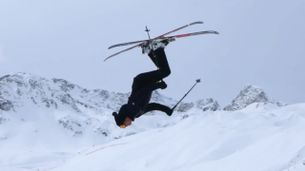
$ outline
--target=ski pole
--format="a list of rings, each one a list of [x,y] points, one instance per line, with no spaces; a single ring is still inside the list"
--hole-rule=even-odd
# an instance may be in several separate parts
[[[150,33],[150,31],[146,25],[145,29],[146,27],[145,32],[147,32],[147,34],[150,42],[151,39],[149,31]]]
[[[182,101],[192,90],[197,84],[201,82],[200,78],[199,80],[198,78],[195,83],[188,91],[177,103],[172,109],[174,112],[175,109]]]

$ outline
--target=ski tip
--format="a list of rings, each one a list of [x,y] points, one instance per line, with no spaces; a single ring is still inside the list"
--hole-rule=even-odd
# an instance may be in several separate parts
[[[213,34],[219,34],[219,32],[213,30],[209,30],[211,31],[207,31]]]
[[[112,48],[116,47],[116,45],[112,45],[108,47],[108,49],[112,49]]]
[[[207,33],[214,34],[221,34],[219,32],[212,30],[208,30],[210,31],[206,31]]]
[[[203,24],[205,22],[201,21],[195,21],[197,22],[193,22],[188,25],[200,24]]]
[[[105,62],[113,56],[109,56],[108,58],[107,56],[104,60],[104,62]]]
[[[196,83],[200,83],[201,81],[201,79],[197,79],[196,82]]]

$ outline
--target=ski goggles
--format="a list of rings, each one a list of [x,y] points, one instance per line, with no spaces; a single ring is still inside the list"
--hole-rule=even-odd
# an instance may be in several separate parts
[[[126,125],[123,124],[118,127],[122,128],[126,128]]]

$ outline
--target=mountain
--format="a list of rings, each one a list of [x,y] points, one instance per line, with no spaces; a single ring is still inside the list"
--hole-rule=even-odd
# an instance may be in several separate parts
[[[139,118],[128,129],[120,129],[114,123],[111,113],[127,101],[129,93],[120,93],[99,89],[90,90],[62,79],[49,79],[25,73],[19,73],[0,77],[0,171],[30,171],[43,170],[47,171],[106,170],[224,170],[267,170],[286,171],[291,170],[298,171],[304,169],[305,155],[304,150],[305,146],[303,137],[304,131],[305,109],[304,104],[300,104],[281,106],[269,99],[263,90],[254,86],[248,86],[223,110],[216,100],[209,98],[202,99],[194,102],[185,102],[178,106],[177,111],[171,117],[159,112],[149,113]],[[172,106],[178,101],[162,95],[160,91],[156,91],[151,100]]]
[[[110,92],[105,90],[88,90],[77,85],[62,79],[54,79],[48,80],[48,79],[24,73],[19,73],[12,75],[7,75],[0,78],[0,97],[3,101],[1,107],[2,105],[3,110],[17,110],[18,108],[26,106],[29,102],[38,106],[43,107],[55,109],[59,109],[68,108],[76,112],[81,112],[83,108],[92,109],[98,111],[102,108],[113,109],[117,109],[119,105],[123,104],[129,94],[127,94]]]
[[[248,85],[242,90],[240,92],[232,101],[231,104],[227,105],[224,109],[224,110],[231,111],[239,110],[244,108],[254,103],[273,104],[280,106],[282,105],[281,103],[270,100],[266,93],[265,93],[263,89],[256,86],[250,85]]]
[[[116,134],[111,130],[115,127],[111,113],[114,111],[118,111],[120,106],[128,101],[129,93],[118,93],[100,89],[89,90],[77,85],[63,79],[48,79],[38,76],[26,73],[18,73],[16,74],[2,76],[0,79],[0,123],[11,121],[12,122],[20,120],[32,121],[36,119],[30,116],[35,115],[41,116],[42,115],[52,118],[50,122],[54,123],[55,127],[64,128],[71,136],[83,136],[87,134],[92,134],[100,136],[104,140],[110,140],[114,138],[125,136],[120,134]],[[193,103],[183,103],[177,108],[178,112],[186,112],[194,108],[198,108],[202,110],[216,110],[220,109],[217,101],[210,98]],[[165,96],[156,91],[152,97],[152,101],[159,102],[173,107],[177,101],[171,98]],[[40,125],[35,129],[39,130],[44,125]],[[151,114],[159,114],[157,111]],[[149,125],[145,129],[152,128]],[[134,131],[129,131],[127,135]],[[44,122],[38,120],[35,122]],[[159,124],[152,126],[156,127]]]
[[[110,92],[106,90],[97,89],[93,90],[89,90],[75,84],[69,82],[63,79],[49,79],[25,73],[18,73],[13,75],[7,75],[0,78],[0,109],[4,111],[18,110],[18,108],[24,107],[30,103],[40,107],[56,109],[68,109],[77,112],[81,112],[85,109],[89,109],[97,111],[102,111],[106,109],[114,110],[118,110],[121,105],[127,102],[129,93],[122,93]],[[204,110],[217,110],[219,105],[215,100],[209,98],[195,103],[200,103],[199,106],[192,104],[192,106],[198,107]],[[168,104],[173,106],[177,101],[171,98],[164,96],[157,91],[152,95],[152,101]],[[189,105],[183,102],[178,111],[186,111],[190,109]],[[210,108],[203,107],[206,105],[215,106]]]

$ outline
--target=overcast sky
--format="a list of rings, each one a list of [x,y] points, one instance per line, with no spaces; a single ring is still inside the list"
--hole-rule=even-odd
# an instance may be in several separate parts
[[[0,0],[0,75],[21,72],[26,72],[49,78],[62,78],[90,89],[98,88],[121,92],[130,92],[133,77],[140,73],[156,69],[151,61],[137,49],[122,54],[104,63],[103,58],[121,49],[110,50],[106,48],[112,44],[146,38],[145,26],[150,27],[152,36],[156,36],[174,28],[195,21],[205,21],[204,25],[194,26],[178,33],[206,30],[218,30],[221,35],[208,35],[182,39],[172,43],[165,50],[173,73],[165,80],[168,84],[167,90],[162,90],[163,94],[175,98],[181,97],[184,93],[194,82],[195,78],[201,78],[204,82],[198,86],[187,100],[193,100],[209,97],[213,97],[220,101],[222,105],[229,103],[245,85],[252,84],[263,88],[271,98],[289,103],[305,102],[305,66],[305,0],[215,0],[211,1],[199,0],[156,0],[152,1],[134,0],[112,0],[106,1],[92,0]]]

